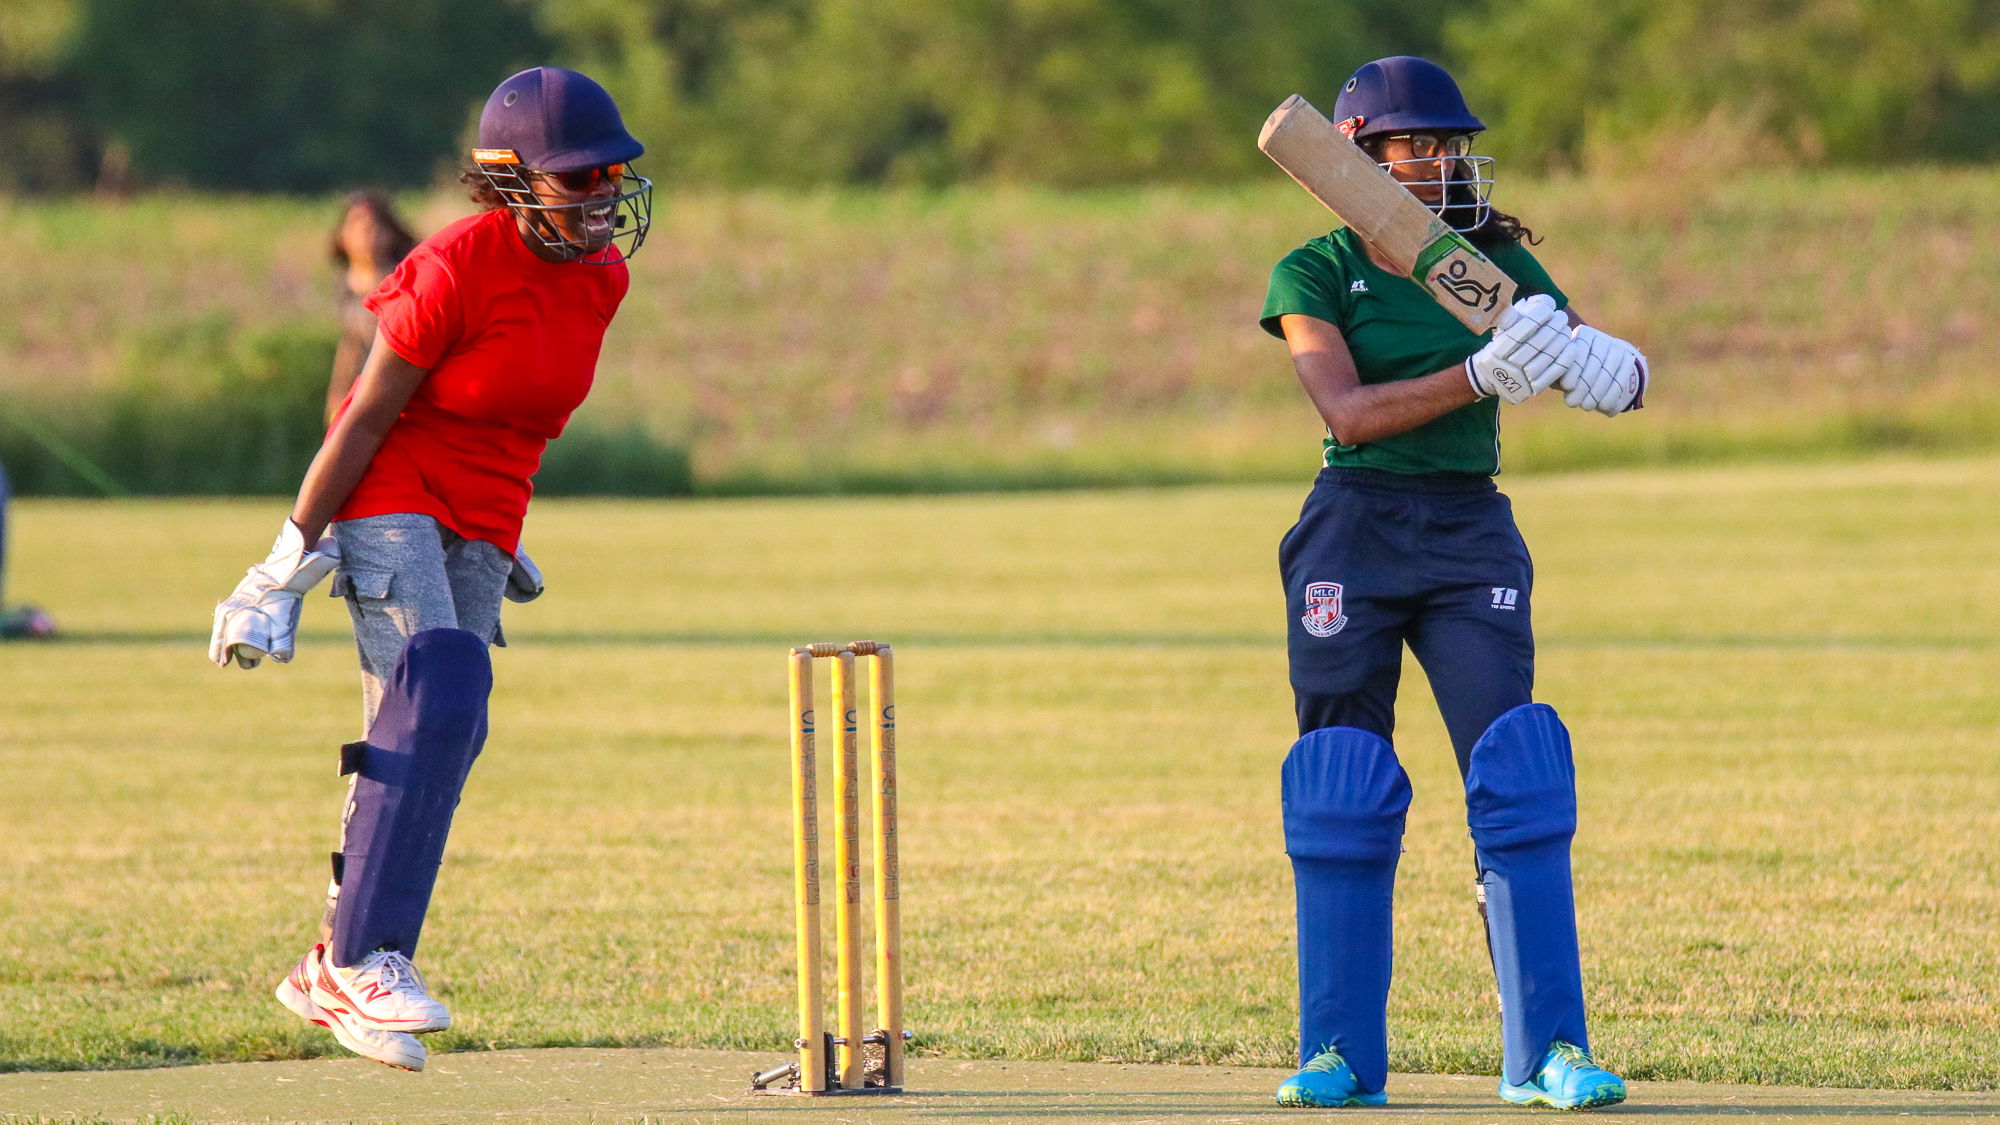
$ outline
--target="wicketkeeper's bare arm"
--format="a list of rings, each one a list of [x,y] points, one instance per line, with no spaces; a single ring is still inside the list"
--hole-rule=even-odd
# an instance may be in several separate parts
[[[250,669],[268,657],[281,663],[291,660],[303,596],[339,565],[339,550],[333,539],[321,537],[329,521],[360,480],[388,432],[428,372],[398,357],[377,333],[375,347],[358,381],[353,403],[332,428],[308,472],[291,519],[285,524],[265,561],[250,568],[233,592],[216,607],[209,651],[211,661],[226,668],[232,661]]]
[[[333,425],[307,472],[291,517],[306,541],[315,541],[361,480],[378,449],[415,392],[429,372],[397,355],[378,332],[368,359],[358,379],[349,407]]]

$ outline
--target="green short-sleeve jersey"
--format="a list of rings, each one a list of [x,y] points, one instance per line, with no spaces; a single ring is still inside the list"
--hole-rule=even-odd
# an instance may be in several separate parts
[[[1260,322],[1266,331],[1282,339],[1280,316],[1299,313],[1332,323],[1340,329],[1364,385],[1418,378],[1462,362],[1491,337],[1472,334],[1412,279],[1383,270],[1368,257],[1354,232],[1343,227],[1305,244],[1281,260],[1272,273]],[[1498,398],[1486,398],[1459,408],[1401,434],[1358,445],[1338,444],[1329,433],[1324,443],[1324,463],[1329,466],[1362,467],[1406,474],[1446,472],[1491,474],[1499,471]],[[1480,249],[1517,283],[1517,298],[1544,292],[1564,308],[1568,300],[1525,246],[1512,241]]]

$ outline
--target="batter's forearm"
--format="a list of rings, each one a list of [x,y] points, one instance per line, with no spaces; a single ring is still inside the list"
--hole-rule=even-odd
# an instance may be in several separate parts
[[[1316,403],[1324,420],[1338,443],[1349,445],[1363,444],[1406,432],[1478,399],[1460,366],[1456,366],[1414,379],[1350,387],[1330,397],[1329,401]]]

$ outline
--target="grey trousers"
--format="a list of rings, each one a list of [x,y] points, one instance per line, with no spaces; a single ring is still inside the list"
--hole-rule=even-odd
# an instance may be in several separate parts
[[[505,645],[500,630],[500,608],[513,559],[492,543],[464,539],[428,515],[388,514],[338,522],[331,526],[343,555],[333,583],[333,595],[345,598],[353,623],[361,663],[365,735],[373,722],[385,685],[408,639],[417,632],[437,628],[460,628],[496,644]]]

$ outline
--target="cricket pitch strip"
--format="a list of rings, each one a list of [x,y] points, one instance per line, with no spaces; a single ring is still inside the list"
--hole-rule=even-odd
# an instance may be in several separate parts
[[[56,1121],[298,1122],[423,1121],[772,1123],[854,1121],[911,1122],[1232,1122],[1283,1118],[1369,1125],[1424,1118],[1471,1123],[1547,1120],[1551,1113],[1500,1104],[1491,1077],[1393,1075],[1390,1105],[1382,1109],[1294,1110],[1273,1105],[1272,1092],[1287,1072],[1260,1068],[911,1059],[911,1094],[835,1104],[778,1102],[746,1093],[745,1079],[770,1053],[656,1049],[542,1049],[442,1054],[419,1076],[354,1059],[228,1064],[145,1070],[0,1074],[0,1110],[9,1120]],[[1851,1123],[1915,1118],[1932,1121],[1989,1119],[2000,1114],[2000,1092],[1938,1092],[1632,1082],[1630,1102],[1589,1116],[1656,1116],[1683,1124],[1748,1118]]]

